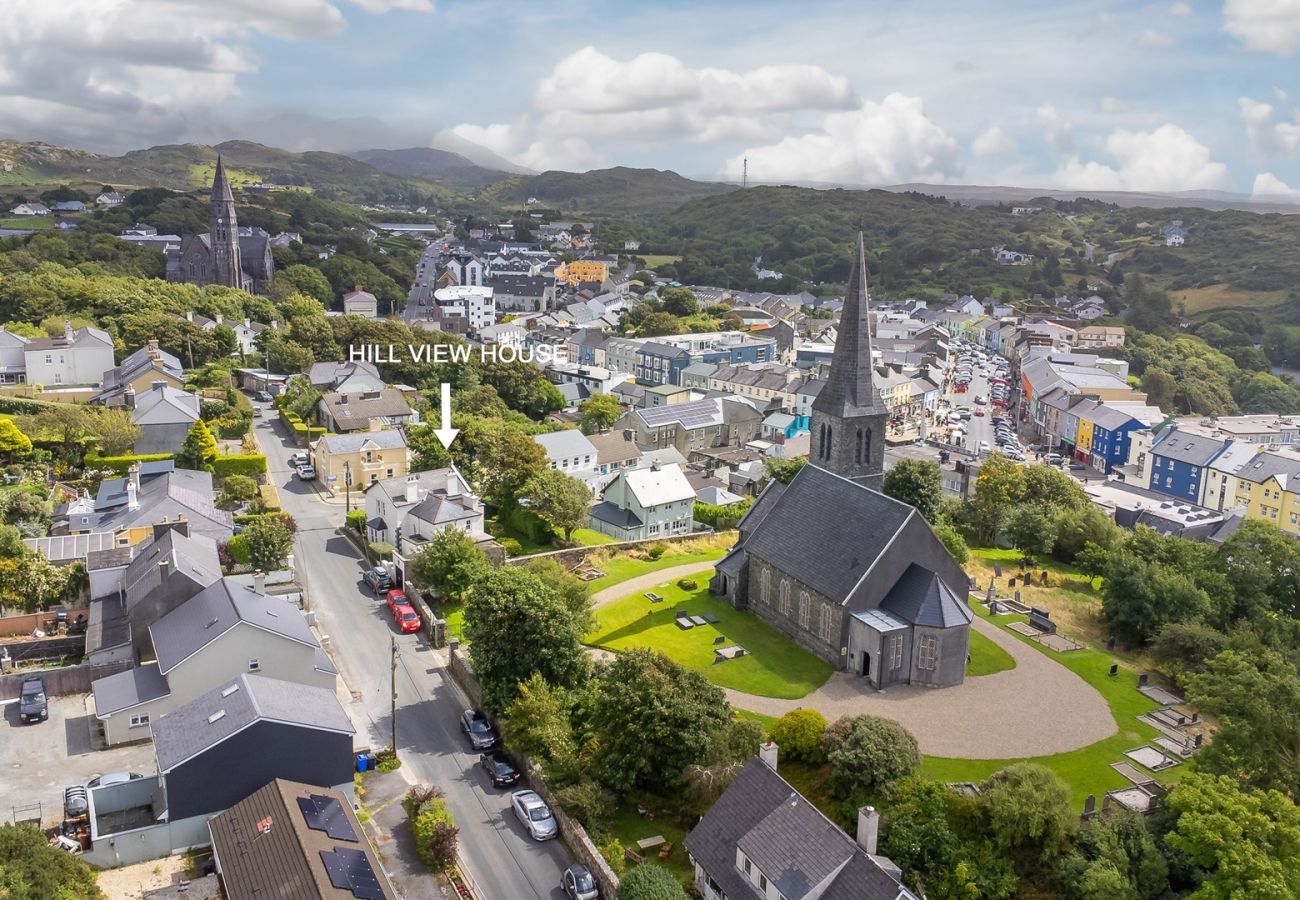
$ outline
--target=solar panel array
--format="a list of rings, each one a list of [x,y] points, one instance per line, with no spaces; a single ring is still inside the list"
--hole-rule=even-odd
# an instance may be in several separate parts
[[[361,900],[385,900],[385,893],[364,852],[357,850],[335,847],[333,851],[320,850],[320,855],[333,887],[343,890],[350,890],[353,895]]]
[[[342,807],[334,797],[312,794],[309,798],[299,797],[297,802],[309,828],[325,832],[332,840],[344,840],[357,843],[358,839]]]
[[[711,424],[717,420],[719,414],[718,403],[712,398],[688,403],[649,408],[640,411],[643,421],[650,427],[659,427],[679,422],[685,427],[697,427]]]

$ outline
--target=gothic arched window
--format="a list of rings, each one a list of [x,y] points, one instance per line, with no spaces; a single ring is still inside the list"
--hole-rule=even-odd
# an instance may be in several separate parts
[[[825,457],[828,461],[831,458],[833,438],[833,429],[829,424],[826,429],[825,450]]]
[[[788,579],[783,579],[780,588],[780,610],[783,615],[789,615],[791,610],[790,599],[791,588]]]
[[[863,433],[863,458],[868,461],[871,459],[871,431],[868,427]]]
[[[760,581],[760,600],[765,605],[770,605],[771,601],[770,593],[771,583],[771,574],[770,569],[764,567],[761,574]]]
[[[811,599],[808,591],[801,591],[799,598],[798,614],[800,627],[806,630],[809,628]]]
[[[856,435],[856,442],[855,461],[857,465],[861,465],[863,461],[863,430],[858,427]]]

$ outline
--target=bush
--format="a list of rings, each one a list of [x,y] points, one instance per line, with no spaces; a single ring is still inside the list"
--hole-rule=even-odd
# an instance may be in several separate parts
[[[363,533],[366,520],[366,513],[364,509],[358,509],[347,512],[346,521],[347,526],[355,531],[359,534]]]
[[[384,748],[376,753],[376,770],[382,773],[386,772],[390,772],[400,768],[401,762],[394,750],[390,748]]]
[[[507,556],[513,557],[523,555],[523,548],[521,542],[513,538],[504,537],[497,540],[502,547]]]
[[[557,796],[564,810],[578,820],[589,833],[598,833],[606,831],[615,807],[615,799],[612,794],[594,781],[588,779],[566,787],[557,792]]]
[[[620,840],[613,838],[607,843],[597,848],[599,852],[615,875],[621,877],[627,869],[627,861],[625,855],[625,849]]]
[[[661,544],[653,544],[646,549],[646,553],[649,560],[656,561],[664,555],[667,549],[665,545]]]
[[[513,530],[522,534],[532,542],[538,544],[550,544],[554,538],[554,532],[550,525],[538,515],[523,507],[516,506],[501,516],[504,522]]]
[[[440,792],[411,788],[404,803],[409,817],[418,855],[423,863],[432,871],[444,871],[455,862],[458,831],[451,813]]]
[[[698,590],[698,582],[692,578],[682,578],[677,581],[677,585],[681,590],[691,592]]]
[[[854,719],[850,730],[840,746],[827,755],[832,767],[831,789],[840,799],[848,799],[886,789],[897,779],[910,774],[919,767],[921,758],[916,740],[903,726],[892,720],[869,715],[861,715]]]
[[[249,501],[258,495],[258,486],[252,477],[241,475],[233,475],[225,479],[218,504],[225,508],[230,508]]]
[[[162,453],[160,454],[126,455],[111,457],[105,457],[92,454],[87,454],[84,461],[85,467],[89,469],[101,469],[111,471],[120,476],[125,476],[133,464],[151,462],[174,459],[175,454]]]
[[[258,502],[262,511],[266,512],[279,511],[281,507],[277,489],[271,484],[260,485]]]
[[[783,757],[815,764],[822,761],[822,739],[827,727],[826,719],[817,710],[805,709],[797,709],[786,713],[778,720],[771,732],[771,738],[778,746]]]
[[[248,455],[225,455],[216,457],[212,462],[212,471],[215,477],[222,478],[238,475],[254,477],[267,472],[266,456],[262,454],[250,454]]]
[[[688,896],[675,876],[667,869],[657,864],[648,863],[634,868],[621,879],[618,894],[618,900],[687,900]]]
[[[251,561],[251,550],[243,533],[232,537],[224,543],[233,563],[237,565],[249,565]]]
[[[368,544],[369,552],[373,559],[380,560],[390,560],[395,552],[394,546],[389,542],[375,541]]]

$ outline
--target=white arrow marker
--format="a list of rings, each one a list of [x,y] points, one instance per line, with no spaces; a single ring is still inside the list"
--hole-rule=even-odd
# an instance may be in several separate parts
[[[441,428],[434,430],[435,435],[446,450],[458,434],[458,429],[451,428],[451,387],[449,383],[441,383]]]

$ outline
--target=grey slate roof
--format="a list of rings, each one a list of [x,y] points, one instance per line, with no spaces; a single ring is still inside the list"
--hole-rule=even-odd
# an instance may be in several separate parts
[[[159,773],[165,774],[177,766],[218,744],[242,729],[260,720],[269,720],[327,731],[354,734],[355,730],[332,690],[314,686],[282,681],[258,675],[241,674],[238,678],[228,681],[151,723]]]
[[[863,235],[859,232],[855,262],[851,271],[827,382],[814,401],[813,408],[834,417],[851,418],[867,414],[888,412],[875,385],[872,364],[869,300]]]
[[[302,644],[319,646],[303,615],[285,600],[260,594],[249,587],[224,578],[209,586],[173,611],[152,624],[149,628],[160,670],[165,673],[236,626],[242,623],[266,630]]]
[[[622,509],[612,502],[604,501],[591,507],[588,513],[591,517],[619,528],[627,529],[638,528],[644,524],[636,514],[629,510]]]
[[[1199,466],[1208,465],[1226,445],[1223,439],[1207,437],[1175,429],[1165,432],[1150,450],[1151,455]]]
[[[142,467],[137,509],[128,509],[126,478],[105,479],[95,498],[94,514],[70,516],[70,527],[104,530],[147,525],[160,521],[164,515],[173,519],[180,513],[190,520],[203,519],[211,530],[229,532],[233,530],[233,514],[215,506],[211,473],[184,469],[165,471],[158,475],[147,476]]]
[[[92,685],[97,717],[125,710],[168,694],[169,688],[157,665],[145,665],[131,668],[107,677],[95,680]]]
[[[820,900],[894,900],[912,897],[849,837],[759,759],[752,759],[687,837],[684,846],[701,867],[733,900],[751,900],[763,896],[736,866],[736,850],[741,849],[787,900],[801,900],[816,885],[830,879]]]
[[[746,542],[746,549],[784,572],[798,572],[808,585],[834,602],[844,602],[915,510],[910,506],[810,464],[804,466],[762,517],[771,527],[757,528]]]
[[[882,608],[913,624],[932,627],[945,628],[969,624],[973,619],[973,614],[966,603],[952,592],[936,573],[913,562],[903,573],[881,603]]]
[[[442,492],[431,492],[410,510],[408,516],[435,525],[477,517],[479,512],[465,507],[461,498],[449,498]]]
[[[403,432],[396,430],[384,430],[375,432],[364,432],[352,434],[340,434],[324,435],[320,439],[331,453],[346,453],[358,451],[368,442],[372,442],[380,449],[395,449],[407,446]]]
[[[395,388],[385,388],[381,391],[343,394],[332,392],[323,395],[320,402],[332,418],[337,428],[344,431],[368,429],[370,418],[405,418],[412,415],[412,411],[403,393]]]

